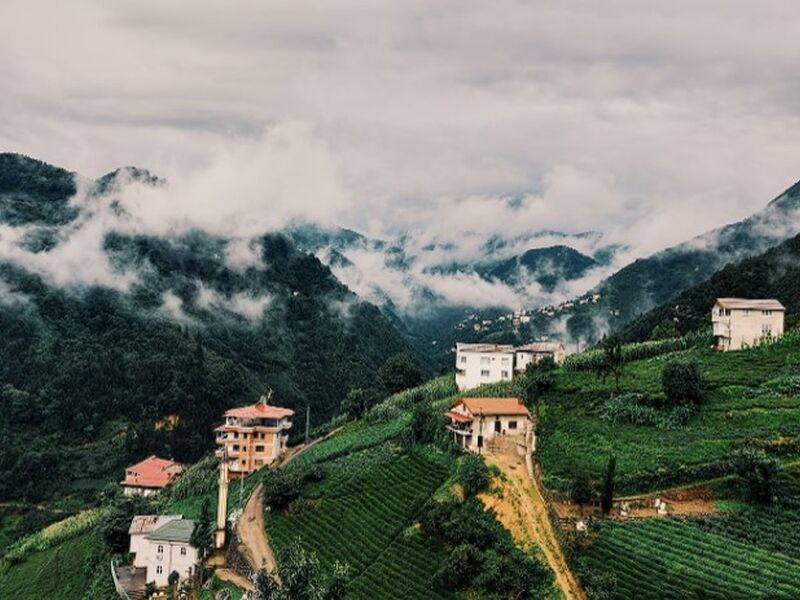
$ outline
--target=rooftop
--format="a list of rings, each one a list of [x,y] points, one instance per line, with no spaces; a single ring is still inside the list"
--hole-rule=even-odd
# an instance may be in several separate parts
[[[147,540],[174,542],[189,543],[191,535],[194,529],[194,521],[182,518],[167,522],[146,536]]]
[[[184,518],[181,515],[138,515],[133,517],[128,531],[129,535],[142,534],[148,534],[170,521]]]
[[[560,342],[533,342],[531,343],[516,347],[516,351],[521,352],[554,352],[564,348]]]
[[[467,415],[466,415],[451,411],[445,413],[445,416],[449,417],[452,420],[463,423],[472,422],[473,418]]]
[[[731,298],[717,298],[715,306],[732,309],[745,309],[768,310],[775,310],[784,311],[785,307],[777,300],[773,299],[753,299]]]
[[[468,412],[474,415],[519,415],[529,417],[530,413],[520,398],[516,397],[464,397],[457,401],[453,406],[464,405]]]
[[[457,343],[457,352],[469,352],[490,353],[494,352],[501,353],[514,353],[514,345],[493,344],[479,343]]]
[[[247,406],[230,409],[224,413],[224,417],[253,418],[265,418],[280,419],[294,415],[294,411],[290,409],[281,407],[273,406],[268,404],[262,400],[255,404]]]
[[[146,459],[126,468],[125,478],[120,485],[127,486],[157,488],[161,488],[165,486],[181,473],[183,469],[183,465],[172,460],[164,459],[152,455]]]

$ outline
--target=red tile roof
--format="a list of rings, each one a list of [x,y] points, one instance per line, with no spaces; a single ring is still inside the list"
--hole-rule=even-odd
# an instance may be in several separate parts
[[[452,411],[450,411],[445,413],[445,415],[455,421],[464,423],[473,421],[473,418],[467,415]]]
[[[530,417],[529,412],[520,398],[514,397],[464,397],[455,403],[453,407],[463,404],[471,415],[520,415]]]
[[[120,485],[127,486],[157,488],[163,488],[180,474],[183,470],[183,466],[175,461],[159,458],[153,455],[136,464],[126,468],[125,478]]]
[[[290,409],[286,408],[268,405],[264,402],[259,402],[249,406],[230,409],[224,413],[224,417],[255,418],[266,418],[279,419],[294,415],[294,411]]]

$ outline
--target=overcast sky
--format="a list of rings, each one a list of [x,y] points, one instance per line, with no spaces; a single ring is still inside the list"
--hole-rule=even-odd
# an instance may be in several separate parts
[[[594,228],[645,253],[752,213],[800,177],[800,88],[798,84],[800,3],[791,0],[747,2],[733,0],[653,2],[630,0],[567,2],[373,1],[369,2],[76,0],[69,2],[3,0],[0,10],[0,150],[22,152],[95,178],[120,165],[135,164],[180,183],[184,196],[171,210],[199,214],[202,222],[250,223],[252,229],[304,217],[384,235],[411,227],[448,240],[466,231],[516,233],[551,228],[573,232]]]

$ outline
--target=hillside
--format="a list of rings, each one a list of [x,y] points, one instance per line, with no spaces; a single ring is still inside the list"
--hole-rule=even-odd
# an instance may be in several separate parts
[[[374,386],[376,371],[388,357],[410,349],[404,337],[378,310],[352,293],[314,256],[299,251],[283,236],[265,233],[249,243],[255,259],[245,268],[228,261],[231,240],[197,231],[157,236],[114,228],[114,221],[103,234],[101,251],[113,275],[110,286],[82,282],[78,272],[74,283],[55,278],[44,262],[94,222],[86,207],[93,202],[113,203],[122,180],[137,179],[147,185],[160,185],[160,180],[141,170],[128,168],[86,184],[91,191],[89,204],[72,205],[73,175],[18,155],[1,155],[2,215],[20,241],[10,256],[0,255],[0,442],[5,450],[0,458],[0,500],[35,502],[57,499],[60,509],[71,511],[95,501],[98,490],[121,476],[121,466],[153,453],[193,462],[213,446],[211,427],[225,408],[254,401],[269,386],[283,404],[302,412],[310,405],[312,425],[332,418],[350,388]],[[155,424],[167,415],[177,415],[177,426],[157,429]],[[9,517],[3,523],[28,529],[25,518]],[[30,245],[31,239],[45,237],[48,243]]]
[[[727,264],[763,253],[769,248],[797,234],[800,229],[800,183],[797,183],[773,200],[761,211],[743,220],[714,230],[646,258],[642,258],[623,268],[602,282],[596,290],[603,298],[601,309],[614,316],[614,322],[621,325],[629,322],[641,314],[663,303],[682,291],[703,281]]]
[[[481,276],[491,280],[496,279],[513,286],[524,285],[529,282],[534,281],[543,287],[546,291],[551,292],[562,282],[578,279],[585,275],[587,271],[599,264],[593,258],[585,255],[572,248],[562,245],[531,249],[518,256],[513,257],[498,264],[480,269]]]
[[[648,312],[620,331],[621,337],[626,340],[637,341],[648,339],[654,327],[667,320],[674,322],[678,330],[683,334],[710,327],[710,309],[718,297],[775,298],[781,301],[787,309],[787,323],[792,325],[800,314],[800,234],[761,254],[727,266],[703,282],[679,294],[675,298]]]

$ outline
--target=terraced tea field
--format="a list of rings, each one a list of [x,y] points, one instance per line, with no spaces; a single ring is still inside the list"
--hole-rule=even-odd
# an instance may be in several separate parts
[[[617,585],[612,598],[623,600],[634,598],[644,600],[676,600],[688,598],[700,598],[722,600],[768,599],[773,600],[800,598],[800,560],[753,544],[738,541],[741,536],[720,535],[687,520],[669,519],[652,519],[627,522],[601,522],[598,540],[584,553],[583,559],[595,570],[612,572],[616,577]]]

